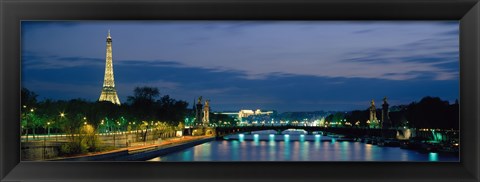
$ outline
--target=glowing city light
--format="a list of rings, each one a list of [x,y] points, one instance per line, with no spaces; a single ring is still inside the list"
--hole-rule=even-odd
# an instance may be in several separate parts
[[[429,160],[432,161],[438,161],[438,154],[433,152],[432,152],[430,153],[429,154]]]
[[[239,137],[239,141],[244,141],[244,134],[240,134],[238,135]]]

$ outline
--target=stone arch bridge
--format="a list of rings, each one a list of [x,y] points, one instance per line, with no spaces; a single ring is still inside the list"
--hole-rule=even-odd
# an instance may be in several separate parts
[[[225,127],[219,127],[215,128],[215,133],[217,137],[221,137],[232,134],[245,132],[249,132],[263,130],[275,130],[279,132],[289,129],[301,129],[306,130],[309,134],[315,131],[320,131],[324,132],[329,133],[344,135],[348,137],[353,137],[357,138],[362,137],[366,135],[370,136],[394,138],[397,133],[397,129],[376,129],[368,128],[346,127],[329,127],[307,126],[293,126],[289,125],[277,126],[268,126],[247,126]]]

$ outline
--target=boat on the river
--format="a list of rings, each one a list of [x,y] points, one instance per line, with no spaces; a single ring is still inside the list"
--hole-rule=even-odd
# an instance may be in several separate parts
[[[419,138],[414,138],[409,140],[403,141],[400,144],[400,148],[405,149],[416,150],[420,152],[426,153],[427,152],[436,152],[441,148],[439,143],[437,143],[429,141]]]
[[[383,139],[382,137],[378,142],[378,146],[393,147],[398,147],[400,146],[400,142],[396,139],[392,138]]]
[[[456,141],[451,141],[453,142],[442,144],[441,146],[438,150],[439,154],[440,153],[450,154],[459,155],[459,143]]]

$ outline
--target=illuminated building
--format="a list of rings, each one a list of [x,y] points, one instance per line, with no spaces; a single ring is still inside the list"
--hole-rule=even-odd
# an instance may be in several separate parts
[[[106,50],[106,60],[105,71],[103,87],[101,93],[99,100],[100,101],[108,101],[114,104],[120,105],[121,104],[118,97],[115,87],[114,78],[113,68],[112,55],[112,39],[110,35],[110,29],[108,32],[106,43],[107,41]]]
[[[262,111],[259,109],[255,110],[241,110],[238,112],[220,112],[215,114],[235,115],[238,117],[239,120],[241,120],[242,118],[246,118],[250,116],[267,115],[273,114],[275,112],[273,111]]]
[[[273,111],[269,111],[263,112],[259,109],[258,109],[254,111],[252,110],[241,110],[238,112],[238,116],[239,118],[243,118],[248,117],[254,115],[269,115],[273,113]]]
[[[252,110],[241,110],[238,112],[238,116],[239,118],[243,118],[253,115],[255,115],[255,112]]]

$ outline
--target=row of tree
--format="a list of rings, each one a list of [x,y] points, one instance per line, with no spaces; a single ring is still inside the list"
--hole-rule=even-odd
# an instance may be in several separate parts
[[[459,130],[459,105],[458,101],[452,104],[447,101],[444,101],[437,97],[430,97],[428,96],[423,98],[418,102],[413,102],[407,105],[400,105],[391,107],[389,113],[390,119],[394,127],[426,128],[445,129],[450,129]],[[347,112],[338,112],[331,114],[325,118],[325,121],[345,124],[350,122],[352,127],[356,126],[361,127],[366,127],[369,125],[366,121],[370,119],[370,112],[368,108],[364,110],[358,110]],[[381,109],[376,109],[376,118],[381,119]],[[358,122],[358,126],[354,124]]]
[[[25,88],[22,89],[22,127],[26,130],[30,130],[34,134],[38,129],[43,133],[47,127],[68,133],[72,130],[80,127],[86,123],[97,128],[103,127],[101,125],[109,126],[108,129],[113,130],[118,129],[125,130],[129,124],[134,127],[141,125],[144,120],[150,123],[160,121],[172,126],[178,126],[183,120],[185,116],[189,111],[187,108],[188,102],[172,99],[168,94],[160,97],[160,93],[157,88],[147,87],[137,87],[134,91],[134,95],[128,97],[128,101],[120,106],[107,102],[90,102],[83,99],[73,99],[68,101],[47,99],[39,102],[37,99],[38,95],[31,91]]]
[[[75,136],[80,136],[87,131],[87,133],[103,133],[107,132],[141,130],[141,132],[145,131],[145,136],[148,128],[156,128],[164,130],[169,130],[180,127],[183,128],[183,119],[189,111],[187,102],[171,98],[167,95],[161,96],[158,88],[146,87],[138,87],[134,89],[134,94],[128,97],[128,101],[121,105],[116,105],[109,102],[92,102],[81,99],[63,100],[52,100],[48,99],[41,101],[37,100],[38,95],[26,88],[22,88],[21,96],[22,110],[21,126],[24,135],[32,134],[34,138],[37,133],[47,134],[51,132],[69,134],[74,141]]]

